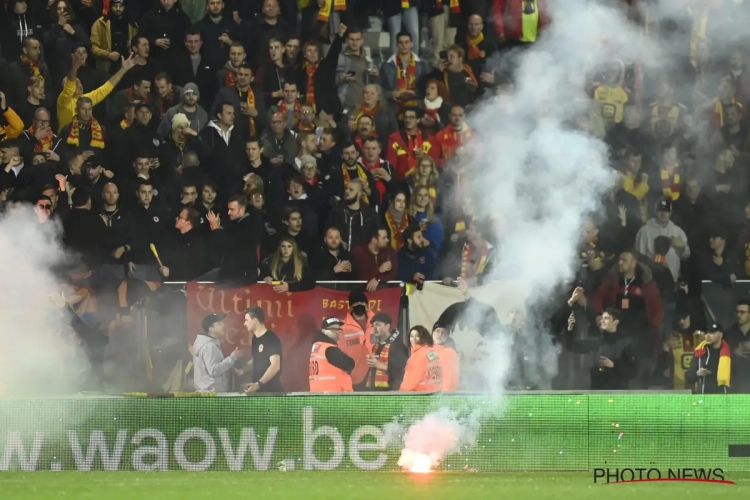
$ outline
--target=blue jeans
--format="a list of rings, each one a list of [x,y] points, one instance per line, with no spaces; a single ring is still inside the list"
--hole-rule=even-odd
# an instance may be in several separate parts
[[[390,33],[391,41],[391,54],[397,54],[397,35],[403,29],[411,34],[413,43],[413,47],[412,51],[419,56],[420,50],[420,40],[419,15],[417,7],[411,7],[397,15],[389,17],[387,20],[388,29]]]

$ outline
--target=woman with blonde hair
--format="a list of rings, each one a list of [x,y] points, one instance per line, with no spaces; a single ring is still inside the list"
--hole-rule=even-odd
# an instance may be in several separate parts
[[[299,250],[297,243],[293,237],[286,235],[281,237],[276,251],[262,262],[260,268],[260,275],[266,284],[273,285],[274,291],[281,293],[299,291],[312,289],[315,285],[314,278],[305,259]]]
[[[442,223],[437,217],[434,212],[434,206],[430,199],[430,192],[427,186],[421,184],[414,187],[407,214],[414,219],[419,224],[424,236],[429,242],[427,249],[437,259],[444,237],[444,228]]]
[[[363,100],[353,111],[349,116],[349,128],[350,132],[354,132],[359,118],[364,115],[371,116],[373,120],[375,130],[378,136],[385,139],[389,137],[394,131],[398,130],[398,125],[394,111],[385,99],[383,90],[381,86],[376,84],[369,84],[364,87],[363,94]]]
[[[416,186],[423,185],[427,187],[430,195],[430,201],[434,206],[436,202],[437,192],[437,186],[439,175],[436,163],[433,158],[427,155],[422,156],[413,175],[408,178],[407,182],[411,194],[413,195]]]

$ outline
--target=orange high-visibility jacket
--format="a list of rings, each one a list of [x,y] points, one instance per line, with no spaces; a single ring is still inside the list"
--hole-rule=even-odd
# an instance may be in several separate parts
[[[459,386],[460,370],[460,359],[458,353],[452,348],[436,344],[433,347],[438,354],[442,371],[443,382],[442,389],[444,392],[453,391],[457,391]]]
[[[332,344],[320,342],[315,342],[312,347],[309,364],[309,376],[310,392],[353,392],[352,380],[350,375],[343,370],[331,364],[326,357],[326,352],[330,347],[337,347]]]
[[[403,380],[399,390],[404,391],[437,391],[441,390],[443,383],[442,369],[438,354],[432,347],[426,346],[418,346],[412,349],[412,353],[407,362]]]

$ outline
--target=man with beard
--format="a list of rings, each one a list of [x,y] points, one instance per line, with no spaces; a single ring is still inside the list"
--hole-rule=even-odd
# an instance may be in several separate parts
[[[374,179],[371,172],[358,162],[359,156],[359,152],[354,144],[350,143],[342,144],[341,155],[343,162],[337,169],[334,165],[330,173],[330,182],[326,185],[330,186],[330,194],[340,200],[346,186],[350,180],[359,179],[363,187],[363,195],[362,200],[371,207],[377,207],[380,202],[380,196]]]
[[[392,320],[390,316],[382,311],[373,316],[370,322],[375,338],[371,354],[367,356],[367,365],[369,369],[366,381],[367,390],[395,391],[399,389],[404,376],[407,361],[409,357],[409,352],[398,330],[391,330]]]
[[[194,26],[200,30],[205,41],[203,48],[204,55],[209,64],[215,67],[220,66],[226,60],[229,49],[233,42],[239,39],[239,28],[230,15],[225,11],[225,4],[223,0],[207,0],[207,6],[208,12],[204,18]]]
[[[169,136],[174,124],[173,120],[176,115],[181,113],[188,119],[190,128],[198,134],[207,125],[209,120],[207,112],[198,104],[200,97],[200,92],[197,85],[193,83],[187,83],[181,92],[182,101],[178,104],[168,109],[162,118],[161,122],[158,129],[158,134],[161,139],[165,139]]]
[[[182,100],[182,89],[178,86],[173,85],[171,77],[168,73],[163,72],[156,75],[154,79],[155,87],[155,101],[153,106],[155,114],[155,119],[160,121],[169,109],[178,105]]]
[[[95,65],[98,70],[106,74],[112,74],[120,68],[120,58],[129,52],[130,41],[136,37],[137,27],[129,22],[124,16],[125,8],[125,0],[112,0],[109,10],[106,14],[95,21],[91,29],[91,35],[92,53],[96,60]]]
[[[170,233],[167,239],[164,250],[160,250],[160,256],[164,265],[159,268],[160,274],[166,279],[177,281],[190,281],[195,279],[210,270],[209,254],[200,229],[200,215],[196,209],[191,207],[185,207],[179,213],[175,219],[174,227],[175,231]]]
[[[344,198],[339,205],[332,210],[327,222],[327,227],[337,227],[341,233],[343,247],[350,251],[368,242],[368,236],[376,225],[378,220],[377,215],[371,207],[361,201],[364,187],[361,180],[356,178],[349,181],[344,192]]]
[[[243,63],[237,70],[236,81],[232,86],[222,88],[217,94],[210,115],[214,116],[221,111],[222,103],[231,103],[235,112],[235,133],[240,135],[245,140],[259,136],[265,125],[265,104],[261,93],[252,86],[253,79],[253,71],[247,63]]]
[[[351,262],[351,254],[343,247],[341,237],[340,231],[334,227],[327,228],[324,238],[324,243],[313,256],[312,260],[316,274],[316,281],[343,281],[350,280],[352,267]]]
[[[404,246],[398,250],[398,272],[397,279],[404,282],[416,284],[421,287],[425,280],[433,280],[436,266],[436,262],[432,253],[425,251],[430,242],[424,238],[423,234],[419,225],[411,225],[404,231],[403,236]]]
[[[227,281],[236,281],[244,284],[257,282],[258,276],[258,248],[261,242],[263,231],[263,223],[259,212],[253,207],[248,205],[248,199],[242,195],[235,195],[230,197],[226,207],[229,221],[225,230],[222,226],[219,215],[209,212],[207,216],[214,242],[215,248],[220,249],[219,256],[218,269],[209,273],[210,279],[204,276],[202,280]]]

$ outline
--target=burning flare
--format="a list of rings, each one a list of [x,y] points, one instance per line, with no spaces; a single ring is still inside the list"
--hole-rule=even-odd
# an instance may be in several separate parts
[[[398,465],[412,473],[428,473],[439,464],[439,458],[434,454],[428,454],[417,452],[407,448],[402,450]]]

